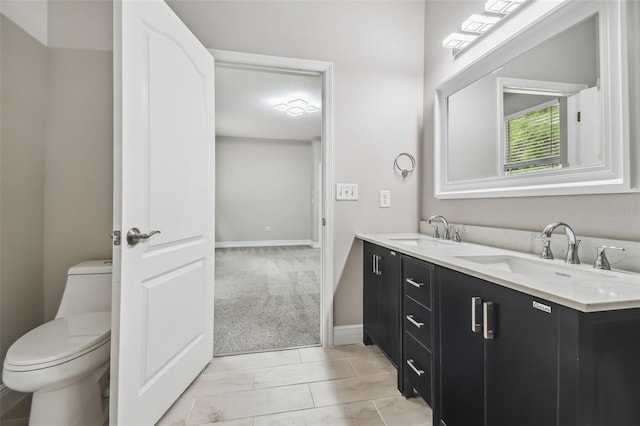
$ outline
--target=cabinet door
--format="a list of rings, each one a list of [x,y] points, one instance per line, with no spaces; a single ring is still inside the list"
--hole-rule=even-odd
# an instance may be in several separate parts
[[[379,278],[376,272],[376,268],[377,264],[374,258],[376,254],[375,250],[376,246],[368,242],[364,242],[363,255],[364,253],[363,266],[363,319],[364,333],[363,340],[365,344],[378,343],[378,297]]]
[[[557,424],[558,343],[558,319],[560,307],[542,299],[492,284],[485,283],[485,301],[493,302],[494,318],[488,318],[488,322],[493,323],[494,339],[485,340],[485,374],[486,424],[493,426],[532,426]]]
[[[474,297],[483,297],[484,281],[443,268],[437,268],[440,276],[439,285],[440,294],[438,310],[440,319],[440,387],[440,418],[449,426],[479,426],[484,424],[484,363],[483,338],[481,332],[471,332],[471,304]]]
[[[400,255],[387,249],[381,249],[380,254],[381,258],[378,265],[379,275],[380,280],[379,284],[378,303],[379,308],[378,313],[378,342],[380,347],[397,367],[400,363],[401,335],[400,307],[401,293],[401,287],[400,282],[401,278]]]

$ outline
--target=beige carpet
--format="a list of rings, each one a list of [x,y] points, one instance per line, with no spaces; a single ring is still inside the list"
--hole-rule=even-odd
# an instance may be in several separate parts
[[[214,332],[214,354],[219,355],[242,353],[316,345],[320,343],[320,249],[313,249],[307,246],[227,248],[216,249]]]

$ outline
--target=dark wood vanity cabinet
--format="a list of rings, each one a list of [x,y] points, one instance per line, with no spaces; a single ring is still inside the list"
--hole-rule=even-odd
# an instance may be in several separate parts
[[[403,331],[402,337],[403,347],[401,370],[401,381],[400,390],[407,396],[412,396],[414,389],[428,404],[432,404],[433,382],[433,372],[434,327],[432,306],[433,300],[433,285],[434,265],[406,256],[402,257],[402,280],[403,294],[402,301],[403,307],[402,311]]]
[[[487,425],[492,426],[530,425],[617,426],[640,424],[640,308],[603,312],[585,313],[445,268],[437,267],[438,288],[437,319],[440,329],[436,357],[439,369],[434,381],[437,385],[434,391],[434,425],[459,426]]]
[[[401,343],[400,322],[401,309],[400,305],[401,289],[399,280],[401,272],[401,262],[399,253],[365,241],[364,246],[364,269],[363,296],[364,300],[363,313],[363,340],[365,344],[376,344],[397,368],[400,363]]]
[[[439,380],[438,415],[447,426],[500,425],[556,425],[557,403],[558,351],[559,321],[567,309],[547,301],[444,268],[438,268],[440,289],[438,310],[441,330],[439,345],[440,376]]]
[[[398,387],[405,396],[419,395],[433,408],[433,424],[439,426],[636,426],[640,424],[640,308],[585,313],[521,292],[365,242],[364,247],[364,343],[376,343],[398,369]]]

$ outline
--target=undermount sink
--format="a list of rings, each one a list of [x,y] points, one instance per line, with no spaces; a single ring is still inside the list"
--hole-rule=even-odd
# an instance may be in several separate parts
[[[530,259],[507,255],[478,255],[474,256],[456,256],[457,258],[486,266],[498,270],[515,273],[527,276],[556,281],[563,280],[572,281],[572,279],[596,279],[600,280],[604,278],[606,274],[606,279],[617,278],[614,274],[609,274],[602,271],[578,269],[574,266],[552,263],[544,260]]]
[[[430,245],[449,244],[453,241],[432,238],[392,238],[388,240],[394,243],[396,243],[411,246]]]
[[[389,240],[393,241],[391,242],[402,244],[413,246],[418,246],[421,239],[419,238],[394,238]]]

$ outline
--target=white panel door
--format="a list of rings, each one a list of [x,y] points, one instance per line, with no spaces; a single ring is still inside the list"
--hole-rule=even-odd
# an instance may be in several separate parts
[[[214,201],[214,59],[162,0],[114,2],[115,180],[114,221],[117,229],[122,230],[122,244],[114,247],[114,315],[112,337],[112,376],[110,422],[117,425],[150,425],[156,422],[213,357]],[[127,241],[127,231],[136,227],[144,234],[156,230],[161,232],[133,245]]]

